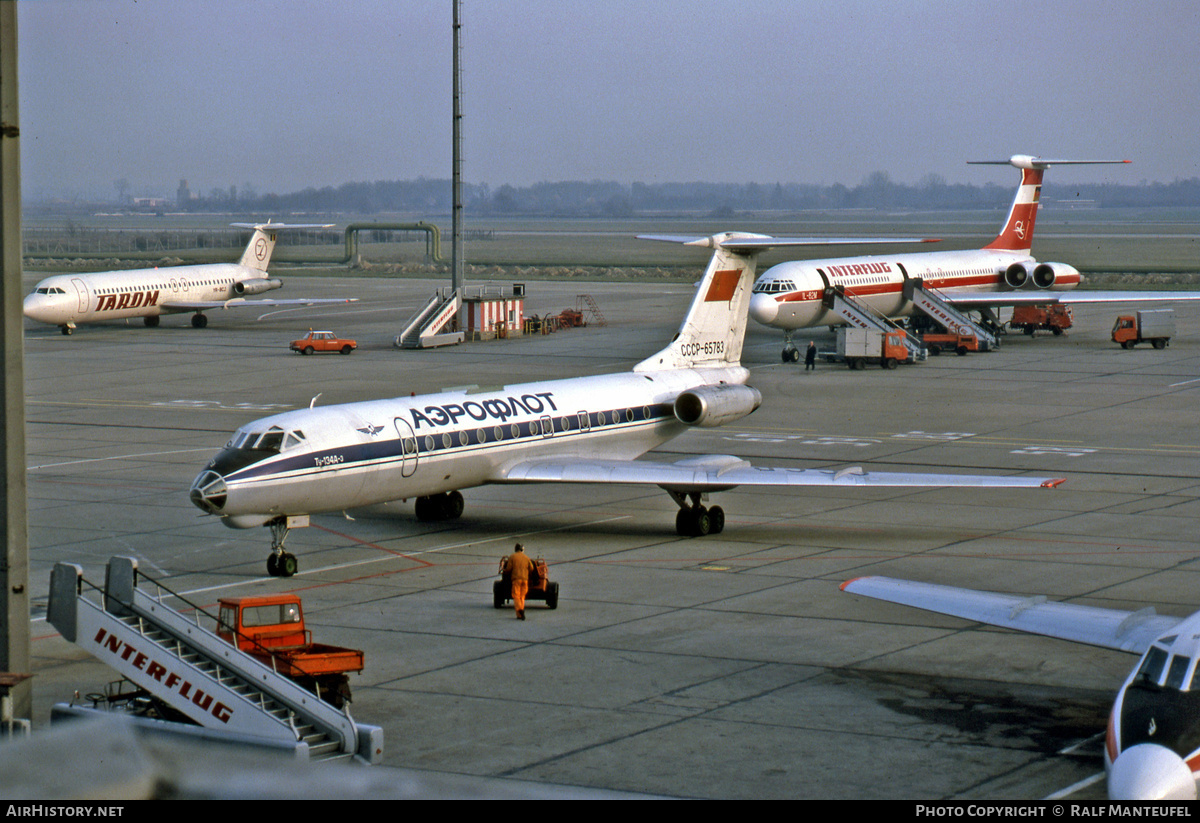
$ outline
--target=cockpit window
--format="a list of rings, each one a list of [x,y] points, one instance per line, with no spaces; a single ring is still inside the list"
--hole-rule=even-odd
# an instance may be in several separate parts
[[[273,426],[265,432],[253,446],[254,450],[261,450],[278,452],[282,446],[285,433],[280,427]]]
[[[285,437],[282,448],[285,450],[302,444],[306,441],[303,432],[299,430],[288,432]]]
[[[1171,661],[1165,685],[1167,688],[1178,689],[1182,689],[1185,681],[1185,677],[1190,665],[1191,661],[1190,657],[1179,655],[1175,655]]]
[[[65,290],[59,287],[43,287],[35,288],[35,293],[40,294],[66,294]]]
[[[1160,678],[1168,656],[1166,651],[1157,647],[1151,647],[1145,656],[1137,672],[1137,679],[1143,682],[1157,683]]]

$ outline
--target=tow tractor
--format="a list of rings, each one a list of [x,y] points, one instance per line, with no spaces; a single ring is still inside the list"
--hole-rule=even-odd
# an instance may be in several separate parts
[[[348,673],[363,671],[365,654],[360,650],[314,643],[304,621],[300,597],[293,594],[221,598],[219,602],[218,636],[338,708],[351,701]]]
[[[559,584],[548,580],[548,567],[546,562],[540,555],[533,563],[533,573],[529,582],[529,588],[526,596],[526,600],[544,600],[549,609],[557,609],[559,594]],[[506,568],[507,556],[500,558],[498,573],[502,576],[500,580],[494,581],[493,588],[494,607],[501,610],[511,598],[512,575]]]

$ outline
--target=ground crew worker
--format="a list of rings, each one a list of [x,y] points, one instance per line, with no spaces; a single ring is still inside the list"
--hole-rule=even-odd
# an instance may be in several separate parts
[[[517,543],[513,553],[505,561],[505,570],[509,573],[511,581],[511,594],[518,620],[525,620],[525,601],[528,590],[530,576],[534,569],[534,563],[524,552],[523,544]]]
[[[817,351],[815,344],[815,341],[810,341],[806,350],[805,361],[805,371],[815,370],[815,366]]]

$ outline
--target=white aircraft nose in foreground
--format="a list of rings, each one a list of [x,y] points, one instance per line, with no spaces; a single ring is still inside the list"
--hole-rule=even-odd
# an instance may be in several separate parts
[[[1200,776],[1200,678],[1196,678],[1196,664],[1200,656],[1200,611],[1186,618],[1157,616],[1152,608],[1132,612],[1045,601],[1045,597],[1023,597],[871,576],[848,581],[840,587],[847,592],[992,625],[1143,655],[1141,661],[1122,685],[1110,715],[1104,750],[1110,800],[1195,800]]]
[[[245,297],[281,288],[282,281],[268,278],[267,270],[278,232],[291,229],[327,228],[329,226],[272,223],[258,224],[234,223],[235,227],[252,229],[252,235],[239,263],[208,264],[146,269],[57,275],[42,280],[24,300],[23,314],[33,320],[60,327],[63,334],[71,334],[78,324],[114,319],[142,318],[146,327],[158,326],[161,314],[193,312],[192,325],[199,329],[207,325],[206,310],[252,307],[296,306],[350,302],[355,299],[305,298],[249,300]]]
[[[461,489],[493,483],[545,483],[652,484],[662,487],[680,506],[675,525],[680,535],[699,536],[723,530],[725,518],[722,508],[701,506],[701,495],[745,485],[1050,487],[1062,481],[1045,478],[864,472],[858,467],[829,471],[755,467],[731,455],[696,456],[668,464],[634,459],[694,426],[718,426],[747,416],[761,404],[761,393],[745,384],[750,373],[739,364],[757,255],[770,246],[822,244],[841,241],[727,233],[688,242],[715,250],[680,330],[668,346],[625,373],[521,384],[483,391],[455,391],[292,411],[243,425],[197,477],[189,493],[195,505],[233,527],[270,526],[274,539],[267,570],[273,575],[294,575],[297,561],[281,549],[289,526],[306,525],[310,513],[332,512],[412,497],[418,519],[455,519],[464,510]],[[682,238],[649,237],[683,243]]]

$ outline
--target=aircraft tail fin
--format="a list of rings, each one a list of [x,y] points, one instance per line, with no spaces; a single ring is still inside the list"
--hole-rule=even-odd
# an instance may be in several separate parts
[[[707,237],[641,234],[638,238],[714,249],[713,254],[688,312],[669,346],[634,366],[638,372],[684,368],[739,365],[748,318],[748,310],[759,253],[775,247],[925,243],[937,241],[927,238],[850,237],[780,237],[742,232],[727,232]]]
[[[268,223],[231,223],[233,227],[253,229],[252,236],[239,262],[244,267],[265,275],[276,243],[276,233],[281,230],[313,229],[330,228],[334,224],[296,224]]]
[[[1003,227],[995,239],[983,248],[991,250],[1031,253],[1032,241],[1039,203],[1044,170],[1052,165],[1128,164],[1130,160],[1083,160],[1047,159],[1025,155],[1015,155],[1007,160],[999,161],[967,161],[971,164],[1010,165],[1022,170],[1022,179]]]
[[[650,371],[707,366],[737,365],[740,361],[744,335],[748,317],[748,307],[758,256],[765,246],[757,245],[746,247],[737,245],[739,240],[771,240],[766,235],[727,232],[705,238],[646,236],[639,238],[681,243],[712,248],[713,254],[680,329],[667,347],[635,366],[634,371]]]

